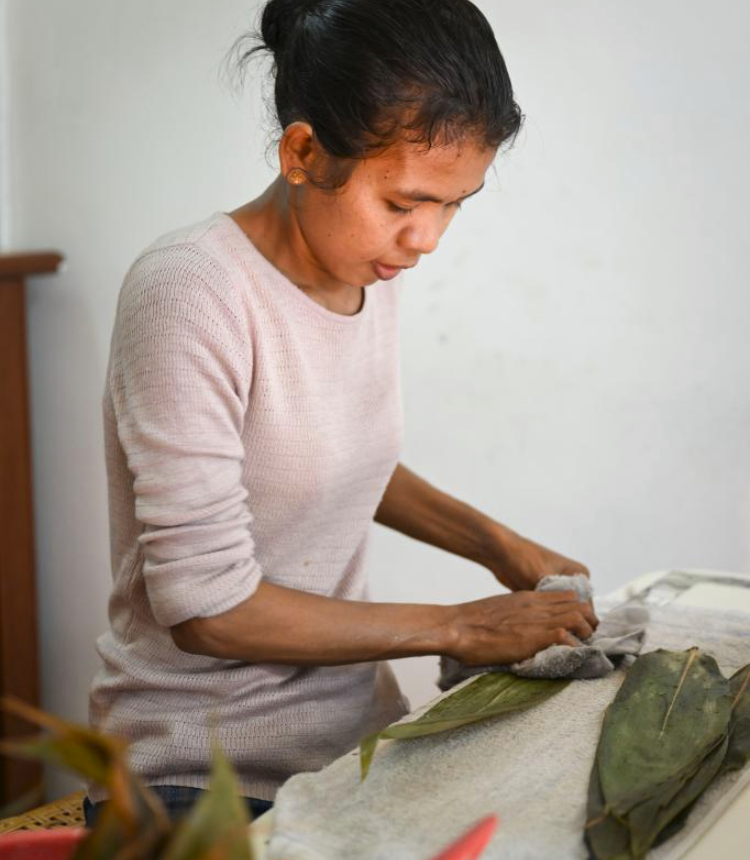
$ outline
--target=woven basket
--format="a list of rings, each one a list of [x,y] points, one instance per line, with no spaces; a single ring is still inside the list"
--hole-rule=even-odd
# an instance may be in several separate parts
[[[82,807],[85,792],[77,792],[35,809],[21,815],[0,820],[0,834],[17,831],[32,830],[45,830],[62,827],[84,827],[85,823]]]

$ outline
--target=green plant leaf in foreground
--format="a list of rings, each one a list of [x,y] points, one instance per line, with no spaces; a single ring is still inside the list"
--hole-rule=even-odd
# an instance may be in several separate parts
[[[9,755],[40,760],[46,763],[65,767],[82,777],[105,786],[111,801],[86,839],[77,846],[72,860],[141,860],[153,856],[169,831],[169,820],[159,800],[129,769],[126,757],[128,743],[123,739],[102,734],[43,712],[17,699],[7,698],[0,702],[3,709],[47,730],[49,734],[0,743],[0,751]]]
[[[0,743],[0,751],[64,766],[84,777],[105,787],[110,801],[105,805],[89,835],[76,848],[71,860],[253,860],[248,830],[249,818],[245,800],[241,795],[237,778],[230,762],[218,748],[214,751],[209,789],[177,825],[170,821],[158,797],[130,770],[127,760],[128,741],[70,723],[40,711],[18,700],[5,699],[0,703],[4,709],[48,730],[50,734],[20,741]]]
[[[0,700],[0,707],[7,712],[48,730],[49,734],[30,738],[0,742],[0,751],[12,756],[40,760],[46,763],[66,767],[85,778],[105,785],[112,769],[124,756],[128,743],[118,738],[99,734],[41,711],[15,698],[9,697]]]
[[[715,660],[695,649],[684,652],[656,651],[641,657],[630,670],[614,701],[605,714],[589,790],[588,820],[585,835],[593,857],[603,860],[643,857],[662,831],[696,799],[719,771],[727,746],[727,734],[732,704],[729,684],[720,672]]]
[[[360,763],[362,780],[366,778],[378,741],[388,739],[412,739],[445,731],[494,717],[528,709],[540,704],[563,690],[571,682],[567,680],[546,680],[521,678],[508,673],[487,673],[479,676],[440,701],[423,715],[414,721],[396,724],[366,738],[360,743]]]
[[[160,860],[252,860],[252,851],[248,833],[249,817],[245,801],[241,796],[237,779],[231,764],[218,747],[214,749],[211,779],[209,791],[204,794],[178,826]]]

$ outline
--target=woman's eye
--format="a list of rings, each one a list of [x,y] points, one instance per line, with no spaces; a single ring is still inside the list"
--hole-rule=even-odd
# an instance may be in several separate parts
[[[387,205],[390,210],[395,213],[403,215],[409,214],[413,210],[410,208],[404,208],[399,206],[392,202],[388,201]]]

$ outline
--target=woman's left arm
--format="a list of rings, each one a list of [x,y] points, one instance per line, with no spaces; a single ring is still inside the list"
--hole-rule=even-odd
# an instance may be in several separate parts
[[[502,584],[514,591],[534,588],[540,579],[547,575],[560,574],[589,573],[585,566],[525,538],[465,503],[437,489],[399,463],[391,479],[375,516],[375,521],[413,538],[473,561],[489,569]]]

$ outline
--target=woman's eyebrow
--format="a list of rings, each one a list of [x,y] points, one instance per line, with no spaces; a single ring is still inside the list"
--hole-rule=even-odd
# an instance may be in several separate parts
[[[408,191],[397,191],[396,194],[401,198],[417,202],[431,202],[443,204],[442,203],[448,202],[427,193],[417,190],[412,190]],[[457,202],[461,202],[473,196],[481,191],[485,187],[484,181],[477,189],[461,197]]]

